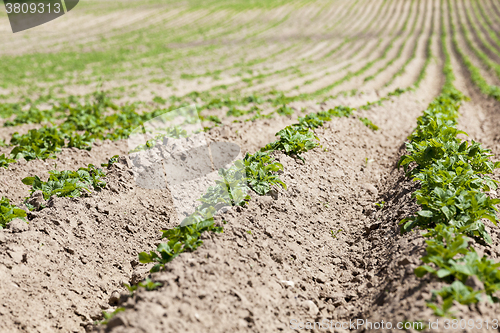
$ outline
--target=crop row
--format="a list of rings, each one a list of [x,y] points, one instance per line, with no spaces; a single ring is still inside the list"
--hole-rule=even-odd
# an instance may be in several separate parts
[[[499,36],[492,28],[493,24],[489,16],[485,14],[482,4],[480,2],[476,3],[476,1],[472,2],[472,7],[477,18],[481,25],[486,31],[492,40],[496,43],[499,48],[500,46],[500,40],[498,36]],[[479,13],[478,10],[478,6],[479,8]]]
[[[420,12],[417,7],[416,17],[415,17],[411,29],[407,35],[404,39],[398,50],[397,54],[391,59],[383,66],[378,69],[375,74],[365,77],[364,82],[372,80],[379,74],[384,71],[389,67],[397,60],[401,57],[406,44],[409,39],[413,35],[419,16]],[[403,26],[399,34],[402,34],[406,32],[408,22],[412,12],[414,3],[416,1],[412,0],[410,6],[409,14],[408,15],[408,20],[405,21]],[[417,6],[418,8],[418,3]]]
[[[394,37],[390,39],[389,43],[386,46],[383,50],[381,55],[365,64],[365,65],[358,70],[354,72],[349,72],[343,77],[329,85],[314,92],[314,95],[321,95],[330,91],[335,87],[345,82],[350,80],[355,77],[360,76],[372,67],[378,62],[385,59],[387,55],[392,48],[394,43],[397,39],[401,38],[401,34],[396,33]],[[382,42],[382,38],[380,37],[377,43],[374,48],[375,50]],[[409,19],[409,15],[405,18],[405,23]]]
[[[174,97],[169,100],[172,104],[166,109],[159,109],[149,112],[137,112],[138,103],[128,104],[119,108],[102,92],[97,92],[93,94],[91,99],[82,104],[74,98],[62,99],[54,99],[52,109],[41,111],[37,107],[45,98],[30,103],[29,111],[21,111],[21,104],[14,104],[9,109],[9,114],[17,114],[13,120],[5,122],[4,126],[15,126],[27,123],[45,123],[50,122],[53,126],[55,121],[60,121],[59,125],[51,127],[45,126],[39,129],[32,129],[28,133],[21,135],[16,132],[12,136],[9,143],[13,148],[8,156],[0,155],[0,167],[6,167],[17,159],[23,158],[27,160],[54,158],[65,147],[73,147],[81,149],[91,150],[92,144],[95,140],[118,140],[127,138],[134,128],[163,113],[168,112],[180,106],[188,105],[189,100],[199,100],[201,96],[207,101],[199,106],[198,111],[216,109],[228,107],[227,116],[239,117],[248,115],[245,121],[254,121],[260,118],[271,118],[276,114],[280,116],[290,116],[296,111],[287,105],[291,102],[311,98],[305,95],[287,96],[282,92],[272,91],[266,96],[252,95],[233,98],[232,97],[214,98],[194,92],[181,98]],[[199,115],[202,120],[212,122],[217,127],[222,121],[216,116],[211,115],[205,116]],[[270,105],[276,107],[271,113],[263,114],[259,106],[263,104]],[[158,97],[154,99],[156,105],[166,104],[167,100]],[[204,128],[209,130],[213,126]]]
[[[235,64],[213,72],[208,72],[204,74],[182,74],[181,77],[191,79],[206,76],[214,76],[214,78],[221,73],[226,73],[226,71],[240,67],[240,72],[235,75],[241,76],[247,73],[253,73],[251,66],[258,64],[275,57],[280,54],[285,50],[289,51],[286,55],[292,55],[297,58],[297,53],[301,51],[301,49],[297,49],[296,46],[304,46],[300,43],[296,43],[293,47],[288,47],[275,53],[270,57],[258,58],[243,64]],[[302,75],[301,71],[297,69],[299,65],[310,62],[312,63],[312,60],[308,60],[311,56],[305,58],[301,58],[299,62],[275,71],[267,73],[262,73],[249,77],[244,78],[225,87],[240,86],[242,82],[247,83],[250,87],[256,79],[260,83],[264,77],[265,78],[285,73]],[[345,39],[340,45],[318,60],[324,60],[329,58],[341,48],[349,40]],[[342,23],[348,18],[343,16],[342,18],[336,21],[335,26]],[[255,45],[256,48],[259,45]]]
[[[430,34],[426,44],[426,58],[424,63],[415,82],[409,86],[405,88],[397,88],[379,99],[375,101],[367,102],[366,104],[358,108],[361,110],[367,110],[376,105],[380,106],[386,101],[390,100],[390,97],[395,96],[399,96],[407,92],[412,91],[419,88],[421,83],[425,77],[429,65],[432,58],[432,51],[431,47],[432,43],[432,38],[434,26],[434,10],[431,17],[431,25]],[[389,82],[384,86],[387,86],[394,81],[397,76],[401,75],[402,71],[404,71],[406,66],[409,62],[415,58],[417,49],[418,43],[416,42],[412,52],[412,56],[408,59],[399,71],[395,73]],[[420,35],[424,29],[422,27]]]
[[[133,104],[122,107],[119,113],[108,114],[108,109],[118,110],[118,107],[110,102],[103,93],[96,93],[94,103],[78,104],[74,107],[69,104],[62,104],[47,112],[33,108],[25,113],[21,113],[12,121],[5,124],[6,126],[34,122],[32,123],[44,122],[50,119],[46,115],[62,114],[65,119],[60,125],[51,127],[45,126],[39,129],[34,129],[25,134],[21,135],[16,132],[11,136],[10,145],[15,146],[10,153],[9,161],[4,155],[1,162],[4,167],[14,159],[23,158],[27,160],[53,158],[65,147],[73,147],[90,150],[94,140],[102,140],[106,139],[115,140],[124,139],[128,137],[133,129],[151,118],[156,116],[157,112],[141,114],[137,113]]]
[[[491,239],[481,219],[487,219],[496,225],[498,221],[496,204],[500,203],[500,199],[492,199],[485,193],[497,187],[497,183],[488,176],[496,168],[500,168],[500,162],[490,162],[490,151],[482,148],[479,143],[460,140],[456,135],[465,134],[456,128],[459,108],[465,97],[453,85],[454,77],[451,67],[450,57],[446,47],[446,32],[443,19],[442,24],[442,45],[445,56],[444,72],[446,80],[441,95],[435,99],[418,119],[417,127],[407,142],[407,155],[401,157],[398,165],[403,166],[408,175],[420,183],[420,189],[413,193],[421,209],[414,215],[402,220],[402,232],[417,228],[428,231],[423,235],[427,239],[426,255],[421,259],[425,264],[415,269],[415,273],[419,278],[429,273],[449,284],[435,291],[427,304],[440,316],[448,315],[454,302],[467,305],[482,301],[481,294],[486,294],[489,301],[494,302],[500,301],[493,294],[500,289],[500,266],[485,256],[480,257],[472,245],[472,239],[479,244],[491,244]],[[468,280],[475,277],[481,282],[480,286],[472,287]],[[439,305],[437,301],[439,297],[443,300]]]
[[[432,39],[434,27],[434,9],[432,12],[430,34],[427,41],[426,46],[426,56],[425,61],[415,82],[411,85],[405,88],[397,88],[393,91],[388,93],[387,97],[383,97],[377,101],[369,103],[360,109],[368,109],[371,105],[376,104],[380,105],[384,101],[389,100],[389,97],[394,96],[398,96],[409,91],[413,91],[419,88],[421,83],[425,78],[429,64],[432,59]],[[405,63],[398,72],[395,73],[391,79],[385,86],[387,86],[395,80],[397,76],[401,75],[404,71],[409,62],[413,60],[416,56],[417,49],[419,37],[418,37],[415,43],[414,47],[412,51],[412,55]],[[420,34],[421,35],[424,29],[422,28]]]
[[[495,19],[496,25],[500,24],[500,17],[497,16],[499,15],[494,15],[495,11],[494,9],[490,9],[489,13],[492,13],[491,17],[487,14],[485,9],[483,7],[484,4],[480,1],[478,1],[477,4],[482,14],[489,26],[489,27],[493,29],[491,30],[496,36],[500,37],[500,35],[497,30],[496,32],[494,29],[494,24],[492,21],[492,17],[494,21]],[[495,1],[491,1],[491,5],[489,5],[495,7]],[[500,43],[497,38],[492,38],[496,41],[500,46]]]
[[[169,230],[162,230],[163,238],[167,238],[169,242],[160,244],[155,251],[140,253],[139,258],[142,263],[155,262],[152,271],[157,270],[183,252],[194,250],[203,243],[200,237],[203,232],[222,232],[222,227],[215,226],[213,218],[216,211],[226,206],[245,205],[250,198],[247,191],[251,190],[260,195],[265,195],[275,186],[280,186],[286,189],[286,185],[279,177],[277,172],[284,168],[280,163],[276,162],[272,156],[273,151],[279,150],[288,155],[304,160],[301,154],[319,145],[318,140],[312,131],[334,117],[346,117],[352,114],[353,108],[340,106],[324,112],[313,113],[299,119],[298,123],[287,127],[277,133],[280,139],[269,144],[253,155],[247,154],[242,161],[236,161],[231,168],[218,170],[221,180],[217,181],[215,186],[210,187],[200,200],[202,204],[196,208],[195,212],[183,220],[180,226]],[[53,196],[64,197],[78,197],[102,189],[106,184],[103,179],[105,175],[103,171],[90,165],[75,171],[51,171],[48,179],[44,181],[37,176],[23,178],[23,184],[31,186],[32,198],[26,198],[24,204],[31,210],[39,210],[45,208],[45,202]],[[26,218],[26,212],[10,204],[8,198],[2,198],[1,204],[0,227],[5,227],[8,222],[15,218]],[[115,155],[108,163],[101,165],[108,168],[119,159]],[[38,201],[34,200],[33,193],[41,192],[42,200]],[[104,323],[121,310],[120,308],[117,313],[106,314]],[[132,290],[138,286],[127,286]],[[150,286],[144,283],[139,286]],[[153,288],[158,286],[154,284]]]
[[[345,117],[351,115],[354,109],[347,107],[339,106],[329,110],[311,114],[299,119],[299,123],[291,125],[276,133],[279,139],[267,145],[253,155],[247,153],[242,161],[236,161],[229,169],[219,169],[220,180],[216,181],[216,185],[209,187],[205,195],[200,198],[202,204],[196,208],[194,213],[184,219],[179,226],[172,229],[162,231],[162,239],[168,239],[168,243],[160,243],[155,251],[139,253],[139,261],[144,264],[149,263],[155,264],[151,270],[153,272],[159,271],[166,264],[185,251],[192,251],[202,244],[200,237],[203,232],[207,231],[222,232],[222,227],[216,227],[213,217],[217,211],[226,206],[245,205],[250,198],[247,193],[252,190],[259,195],[265,195],[275,186],[281,186],[286,189],[286,184],[279,178],[278,172],[284,168],[280,163],[276,162],[272,156],[272,151],[279,151],[304,161],[301,154],[319,145],[318,140],[311,129],[319,127],[334,117]]]
[[[357,62],[352,61],[361,51],[365,49],[368,43],[361,43],[359,47],[355,48],[351,45],[359,41],[359,35],[363,35],[369,30],[372,25],[387,17],[387,23],[390,21],[388,13],[390,6],[393,1],[384,0],[373,17],[369,20],[367,26],[362,30],[354,35],[345,38],[343,42],[337,47],[320,59],[323,60],[327,60],[345,46],[348,50],[344,52],[343,56],[350,60],[350,62],[334,72],[340,72],[350,67]],[[317,74],[323,72],[327,69],[324,67],[319,67],[315,66],[312,71],[308,71],[306,75],[315,74],[315,78],[306,81],[305,84],[310,84],[324,77]],[[311,93],[312,97],[317,96],[331,89],[323,90],[318,91]],[[382,42],[381,37],[377,44],[371,49],[370,53],[374,52]],[[327,66],[332,66],[329,62]],[[346,76],[350,76],[349,72]],[[376,34],[381,35],[381,32]],[[339,84],[346,81],[346,80],[339,83]],[[327,74],[333,74],[332,72]]]
[[[424,30],[424,26],[422,26],[414,43],[411,55],[405,62],[403,65],[391,78],[384,86],[386,87],[393,83],[394,81],[397,77],[402,75],[406,70],[406,68],[410,62],[416,58],[417,51],[418,47],[418,42],[423,34]],[[424,12],[427,12],[427,3],[426,1]],[[430,34],[432,35],[433,31],[432,32],[432,28]],[[434,15],[434,11],[433,9],[433,13]]]
[[[461,14],[459,9],[457,7],[457,13],[463,35],[467,45],[481,61],[486,68],[495,72],[498,78],[500,78],[500,66],[490,59],[490,57],[474,45],[471,39],[470,34],[468,28],[464,22]],[[492,48],[480,34],[476,25],[472,20],[468,11],[466,11],[468,20],[472,27],[476,35],[485,46],[489,46]]]
[[[372,64],[362,68],[354,73],[349,71],[349,72],[339,79],[325,87],[319,89],[309,94],[313,98],[327,93],[335,87],[357,76],[363,74],[367,70],[372,67]],[[393,1],[391,0],[390,1],[384,0],[382,4],[377,11],[376,17],[385,17],[381,14],[385,7],[386,12],[390,7],[390,6]],[[357,48],[350,54],[349,59],[353,59],[370,44],[368,43],[361,43],[361,45]],[[383,41],[382,37],[379,36],[383,33],[383,29],[376,33],[378,38],[377,43],[370,49],[369,55],[376,51]],[[371,20],[367,27],[366,26],[361,33],[362,36],[375,22],[375,20]],[[352,61],[339,70],[345,70],[357,62]],[[386,27],[390,23],[390,19],[388,18],[383,26]],[[310,84],[318,79],[307,81],[309,85]],[[357,40],[356,38],[352,38],[353,42]],[[397,33],[395,37],[398,37]]]
[[[260,74],[248,79],[244,79],[245,82],[251,82],[255,80],[261,80],[268,77],[286,72],[298,73],[301,76],[319,72],[317,65],[312,71],[310,71],[303,73],[297,69],[298,65],[295,64],[280,70],[266,74]],[[329,60],[346,46],[351,46],[351,44],[357,40],[351,35],[350,37],[346,37],[336,46],[320,58],[314,61],[315,66],[320,62],[328,61],[328,65],[332,65]],[[332,27],[325,31],[330,31],[340,24],[344,25],[345,22],[351,22],[355,20],[359,5],[354,12],[352,9],[358,1],[355,1],[349,9],[347,14],[339,18]],[[366,31],[377,20],[375,19],[381,15],[374,15],[375,18],[368,19],[368,26],[362,31]],[[312,63],[313,61],[306,58],[301,58],[299,64],[304,64],[306,61]],[[379,7],[378,14],[380,14],[385,4],[386,0],[384,0],[384,3]],[[316,80],[307,81],[308,85]],[[346,33],[346,29],[343,29],[342,33]],[[342,56],[347,56],[345,52]],[[339,60],[334,58],[335,62]],[[361,47],[358,51],[361,51]],[[357,52],[353,53],[357,55]]]
[[[491,39],[495,40],[496,36],[489,28],[481,18],[479,14],[475,5],[473,7],[473,14],[470,13],[469,8],[465,6],[465,3],[463,3],[463,7],[465,8],[467,16],[476,34],[481,41],[482,44],[491,52],[500,58],[500,52],[492,45],[488,41],[481,29],[482,28],[486,31]],[[479,27],[474,21],[474,17],[478,21]],[[500,40],[498,44],[500,47]]]
[[[474,65],[470,59],[461,49],[457,39],[457,30],[452,17],[452,12],[453,12],[451,3],[448,0],[448,11],[450,24],[452,32],[452,41],[455,49],[460,56],[462,60],[469,72],[471,77],[472,82],[479,88],[481,92],[498,100],[500,100],[500,88],[497,86],[488,84],[481,74],[480,69]],[[478,51],[478,55],[481,53]]]
[[[315,147],[317,139],[310,130],[322,125],[324,121],[330,120],[332,116],[340,117],[350,115],[355,109],[344,107],[337,107],[327,112],[321,112],[300,118],[298,124],[289,126],[276,134],[280,136],[279,140],[264,147],[259,153],[252,155],[247,155],[244,160],[246,170],[243,172],[246,176],[245,180],[255,192],[262,195],[267,193],[273,185],[279,184],[286,187],[274,173],[278,170],[269,153],[275,150],[279,150],[302,159],[301,153]],[[102,170],[91,164],[85,168],[81,168],[76,171],[49,171],[50,175],[47,181],[43,181],[37,176],[23,178],[23,184],[31,186],[30,194],[40,191],[43,197],[42,203],[55,195],[61,197],[77,197],[93,191],[98,191],[106,185],[103,179],[105,175]],[[12,205],[7,198],[2,198],[2,215],[0,219],[2,228],[15,217],[25,217],[23,211]],[[222,193],[214,194],[221,189],[211,189],[213,198],[207,197],[203,198],[210,207],[212,200],[223,197]],[[44,204],[33,204],[26,197],[24,204],[31,210],[44,209]],[[230,175],[236,177],[237,169],[222,171],[227,180]],[[363,123],[374,130],[378,128],[366,118],[359,118]],[[102,166],[108,167],[117,161],[118,156],[115,156]],[[230,199],[233,194],[228,193],[223,202],[234,203],[234,199]],[[156,142],[152,141],[144,147],[137,150],[149,149],[154,146]],[[198,212],[203,212],[200,216],[204,216],[208,206],[199,208]],[[179,133],[176,137],[186,136]],[[190,218],[198,219],[195,215]],[[12,163],[15,160],[7,160]]]
[[[47,201],[53,196],[74,198],[89,194],[95,191],[99,191],[107,185],[104,179],[106,175],[104,171],[100,168],[95,167],[92,163],[86,167],[82,167],[75,171],[66,170],[62,171],[53,170],[49,172],[49,177],[46,182],[42,180],[37,176],[32,176],[22,179],[22,183],[31,187],[30,194],[32,198],[28,197],[24,200],[23,204],[31,211],[44,209]],[[0,230],[6,227],[9,222],[16,218],[26,221],[26,211],[16,206],[11,204],[8,198],[2,197],[0,201]],[[119,160],[117,155],[109,159],[108,163],[103,163],[102,166],[108,168]],[[40,193],[41,197],[32,196],[36,192]]]
[[[15,112],[19,115],[13,122],[7,122],[7,125],[15,125],[23,123],[32,122],[40,123],[41,122],[49,122],[53,119],[58,119],[58,117],[64,117],[64,112],[68,112],[65,110],[61,110],[62,112],[55,114],[53,110],[41,111],[34,108],[26,112]],[[69,146],[88,147],[94,133],[86,134],[83,132],[79,135],[84,135],[81,137],[76,136],[73,144],[62,145],[61,147]],[[216,99],[226,100],[235,98],[228,95],[226,98],[218,98],[218,97],[206,99],[201,108],[202,110],[206,106],[210,108],[215,105],[210,105],[212,100],[218,100]],[[247,113],[253,113],[250,119],[254,120],[264,116],[258,109],[249,109]],[[293,100],[299,100],[310,99],[314,97],[309,94],[303,94],[295,97]],[[69,143],[70,139],[69,132],[64,133],[59,133],[63,140]],[[229,110],[228,115],[241,115],[242,111],[235,108],[234,110]],[[213,116],[206,119],[216,123],[220,123],[219,119]],[[371,26],[375,21],[370,20],[367,28]],[[46,156],[55,156],[49,152]],[[59,148],[61,140],[59,143],[54,144]],[[202,93],[201,92],[200,96],[208,96]],[[361,43],[362,47],[368,43]],[[346,40],[340,44],[345,45]],[[179,105],[173,106],[171,107],[179,107]],[[52,146],[49,142],[47,146]],[[37,151],[32,154],[37,155]],[[388,1],[386,2],[392,3],[392,1]],[[195,94],[187,94],[191,96]],[[383,9],[380,7],[379,11]],[[186,100],[188,97],[186,94]],[[237,100],[240,97],[236,97]]]

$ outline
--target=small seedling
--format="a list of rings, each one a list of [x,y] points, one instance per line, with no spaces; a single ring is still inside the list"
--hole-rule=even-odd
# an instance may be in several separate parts
[[[336,239],[338,234],[344,230],[340,229],[339,230],[335,232],[334,230],[331,230],[331,236],[335,239]]]
[[[379,129],[379,127],[374,124],[373,123],[372,121],[367,118],[361,117],[358,119],[366,126],[375,131]]]
[[[162,284],[158,282],[153,282],[150,278],[146,278],[143,282],[141,282],[136,285],[132,285],[124,284],[125,287],[129,290],[130,294],[130,296],[133,296],[133,293],[140,287],[144,288],[148,291],[151,291],[156,289],[157,288],[162,286]]]
[[[111,319],[117,314],[125,311],[125,308],[123,307],[118,307],[117,309],[110,313],[109,313],[105,311],[102,312],[105,319],[100,322],[96,322],[96,324],[105,325],[107,325],[110,320]]]
[[[119,155],[115,155],[108,159],[108,163],[102,163],[101,166],[104,167],[108,168],[108,169],[119,160]]]
[[[10,204],[10,200],[6,197],[2,197],[0,200],[0,230],[6,227],[7,224],[14,219],[17,218],[24,220],[27,215],[25,211],[17,207]]]
[[[1,154],[3,155],[0,155],[0,167],[5,167],[3,168],[7,169],[10,163],[14,163],[17,161],[13,159],[11,159],[5,156],[5,154]]]

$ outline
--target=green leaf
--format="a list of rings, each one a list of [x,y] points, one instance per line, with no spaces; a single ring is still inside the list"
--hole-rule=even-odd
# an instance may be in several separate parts
[[[438,270],[436,273],[436,274],[439,278],[443,278],[450,275],[452,273],[448,270],[443,268],[443,269]]]
[[[138,254],[139,258],[139,261],[144,264],[151,263],[149,262],[154,262],[153,258],[154,257],[146,252],[142,252]]]
[[[22,178],[22,183],[26,185],[33,185],[33,184],[35,181],[35,177],[27,177],[23,179]]]
[[[418,215],[423,217],[432,218],[434,215],[432,211],[424,210],[422,210],[417,212]]]
[[[420,278],[424,276],[425,274],[430,273],[434,273],[435,271],[432,267],[425,265],[415,268],[414,271],[415,275]]]

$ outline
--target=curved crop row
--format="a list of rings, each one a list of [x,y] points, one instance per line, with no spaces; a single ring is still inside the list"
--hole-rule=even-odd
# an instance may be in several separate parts
[[[497,6],[497,4],[494,0],[490,0],[489,3],[490,10],[489,12],[497,24],[500,24],[500,10]]]
[[[497,44],[497,49],[492,45],[483,37],[482,38],[483,44],[491,51],[500,57],[500,53],[498,48],[500,48],[500,39],[498,39],[496,35],[485,20],[486,17],[489,21],[489,17],[483,16],[478,12],[478,5],[482,9],[474,0],[471,4],[472,10],[473,8],[474,15],[482,28],[487,32],[489,37]],[[467,7],[467,13],[470,18],[469,11]],[[478,31],[477,26],[476,26],[475,30]],[[483,35],[481,32],[481,36]]]
[[[367,63],[361,68],[354,72],[350,72],[346,75],[333,83],[314,92],[313,95],[316,96],[326,93],[331,90],[335,87],[349,80],[362,74],[368,70],[375,64],[380,61],[385,59],[388,53],[393,47],[394,43],[397,39],[401,38],[401,34],[396,34],[389,42],[382,52],[382,54],[373,60],[372,60]],[[374,49],[378,48],[378,46],[383,41],[380,37]],[[409,15],[405,18],[405,23],[409,19]]]
[[[418,42],[423,34],[424,30],[424,27],[422,26],[414,44],[410,58],[408,58],[401,68],[398,70],[384,86],[385,87],[386,87],[393,83],[397,77],[402,75],[406,70],[406,68],[410,62],[414,60],[416,57],[418,46]],[[428,47],[430,48],[431,43],[431,39],[433,32],[432,28],[428,39]],[[428,4],[426,1],[424,12],[427,13],[427,8]],[[434,9],[432,9],[432,15],[434,15]]]
[[[375,101],[369,102],[359,108],[359,109],[363,110],[367,110],[371,108],[376,105],[380,106],[384,102],[388,100],[393,96],[399,96],[407,92],[412,91],[420,87],[420,83],[422,82],[425,77],[427,70],[429,64],[432,58],[432,48],[431,50],[433,32],[434,28],[434,15],[435,13],[433,9],[431,20],[431,26],[429,38],[426,45],[426,59],[423,65],[415,82],[409,86],[405,88],[397,88],[393,91],[390,92],[385,96]],[[416,44],[413,53],[414,53],[412,57],[414,57],[416,52]],[[396,76],[392,76],[390,83],[394,80]],[[402,69],[404,69],[405,64]]]
[[[411,36],[413,36],[414,31],[419,17],[420,12],[418,9],[418,3],[416,6],[416,15],[414,21],[410,30],[408,34],[404,39],[398,50],[397,54],[391,59],[383,66],[377,70],[374,74],[364,78],[364,82],[372,80],[379,74],[384,71],[400,58],[407,42]],[[405,33],[407,28],[408,20],[404,24],[402,30],[401,28],[400,34]],[[410,18],[413,8],[414,0],[412,0],[410,6],[410,10],[408,15]]]
[[[419,88],[421,83],[425,77],[427,69],[433,56],[432,51],[432,45],[434,30],[434,22],[435,12],[433,9],[431,17],[431,27],[430,32],[426,46],[426,58],[423,66],[417,78],[417,79],[413,85],[414,88]]]
[[[393,0],[384,0],[382,4],[378,9],[375,18],[377,18],[381,21],[382,18],[387,18],[384,26],[389,25],[391,14],[383,15],[386,13],[381,11],[384,10],[389,11],[392,1]],[[339,72],[345,70],[350,67],[356,63],[353,59],[354,59],[370,44],[365,42],[348,54],[351,61],[337,71]],[[308,95],[314,97],[320,95],[325,91],[328,91],[353,77],[352,73],[349,72],[343,76],[343,77],[336,81],[330,89],[325,90],[321,89]],[[374,23],[379,22],[375,19],[372,19],[364,29],[357,35],[361,36],[369,30]],[[379,38],[376,44],[370,51],[370,53],[375,52],[383,41],[383,39]],[[322,78],[321,76],[316,77],[316,78],[306,81],[306,84],[310,84]],[[349,37],[349,44],[346,45],[350,46],[350,42],[358,42],[355,36],[352,37]],[[316,69],[311,73],[316,73],[319,71]],[[383,30],[376,34],[378,35],[379,37]],[[382,26],[382,23],[379,24]],[[361,72],[359,75],[363,73]]]
[[[284,73],[288,73],[293,74],[297,72],[302,75],[298,69],[298,67],[306,63],[312,61],[307,58],[297,57],[301,60],[299,62],[281,69],[268,73],[262,74],[258,74],[249,78],[242,79],[242,82],[246,82],[250,87],[255,80],[261,81],[265,78],[270,78]],[[336,46],[326,54],[316,61],[314,62],[323,61],[329,59],[336,54],[347,45],[353,42],[353,39],[346,37],[340,44]],[[356,2],[347,10],[348,15],[344,15],[333,25],[335,26],[351,21],[356,21],[356,17],[357,11],[351,11],[358,1],[354,1]],[[228,86],[237,85],[242,83],[238,81]],[[252,62],[252,65],[263,62],[261,59],[259,62]],[[234,68],[237,65],[234,65],[226,69]],[[300,46],[303,44],[299,43],[295,46]],[[294,52],[300,51],[295,48]],[[244,68],[241,69],[244,71]],[[249,67],[248,65],[245,67]]]
[[[498,78],[500,78],[500,66],[491,60],[488,55],[483,52],[474,45],[471,39],[468,28],[463,21],[463,18],[458,9],[457,8],[457,13],[461,28],[462,33],[466,42],[468,46],[487,68],[494,70]],[[477,26],[471,20],[469,14],[467,10],[467,15],[470,23],[472,26],[474,31],[483,44],[487,47],[490,46],[480,35],[478,31]]]
[[[483,94],[490,96],[500,101],[500,89],[498,86],[490,85],[487,82],[483,77],[478,67],[475,66],[470,59],[461,49],[458,42],[457,37],[457,33],[456,28],[451,15],[452,11],[452,7],[450,2],[448,2],[450,24],[452,32],[452,41],[454,48],[461,58],[466,67],[470,73],[472,82],[478,87]]]

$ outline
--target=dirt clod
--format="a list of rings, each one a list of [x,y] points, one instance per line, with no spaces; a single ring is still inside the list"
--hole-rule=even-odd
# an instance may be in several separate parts
[[[319,310],[317,306],[313,301],[309,300],[305,301],[302,304],[306,309],[311,316],[315,316],[318,314]]]
[[[378,191],[376,187],[372,184],[366,183],[362,185],[363,188],[376,197],[378,195]]]
[[[13,219],[7,226],[7,228],[11,230],[14,233],[18,233],[23,232],[29,230],[29,226],[26,221],[25,221],[21,219]]]
[[[117,291],[113,291],[110,296],[108,302],[109,305],[114,306],[118,304],[120,300],[120,293]]]
[[[40,191],[35,191],[27,201],[27,203],[31,205],[37,210],[41,209],[40,208],[45,202],[43,195],[44,194]]]

